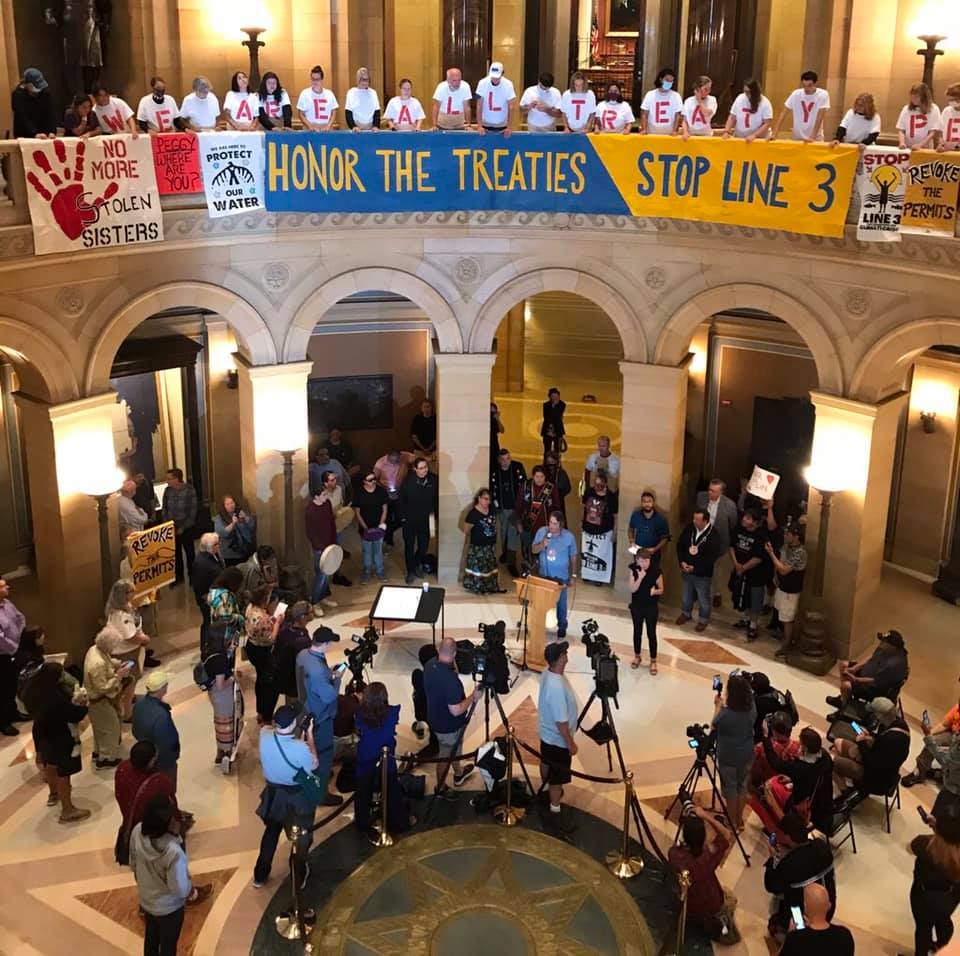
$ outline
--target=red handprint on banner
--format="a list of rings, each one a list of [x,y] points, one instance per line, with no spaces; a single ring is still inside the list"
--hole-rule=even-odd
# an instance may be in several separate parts
[[[67,162],[66,146],[62,140],[55,140],[53,145],[56,157],[61,166],[59,173],[52,168],[47,154],[40,148],[33,153],[33,161],[46,175],[50,186],[43,184],[33,171],[28,173],[27,180],[33,188],[49,205],[55,220],[66,237],[72,240],[79,238],[86,227],[97,222],[99,218],[99,207],[118,192],[117,182],[110,183],[101,197],[89,201],[83,185],[85,144],[83,140],[77,141],[74,165],[72,171]]]

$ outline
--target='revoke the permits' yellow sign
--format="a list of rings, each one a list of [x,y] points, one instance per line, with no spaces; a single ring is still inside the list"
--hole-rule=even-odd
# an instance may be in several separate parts
[[[128,554],[135,592],[134,596],[135,600],[160,587],[172,584],[175,580],[176,566],[176,552],[174,522],[169,521],[153,527],[130,535],[127,539]]]

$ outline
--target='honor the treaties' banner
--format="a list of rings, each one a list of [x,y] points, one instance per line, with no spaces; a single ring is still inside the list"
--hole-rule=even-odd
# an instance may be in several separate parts
[[[956,153],[938,153],[926,150],[913,152],[907,172],[907,181],[901,228],[903,232],[954,237],[960,178],[960,156]]]
[[[162,215],[149,136],[107,135],[85,139],[20,140],[36,254],[60,253],[163,240]]]
[[[897,148],[870,146],[863,152],[857,178],[857,183],[861,204],[857,228],[857,239],[863,241],[886,242],[900,242],[900,229],[907,178],[907,168],[911,159],[910,151]]]
[[[262,133],[225,132],[212,132],[199,134],[200,159],[209,216],[215,218],[264,209],[264,166]]]

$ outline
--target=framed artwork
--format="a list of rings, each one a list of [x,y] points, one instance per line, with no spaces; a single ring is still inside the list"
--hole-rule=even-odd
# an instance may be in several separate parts
[[[642,27],[644,0],[609,0],[606,36],[638,37]]]
[[[380,375],[354,376],[307,379],[309,427],[311,434],[324,434],[335,424],[348,431],[375,429],[389,429],[393,427],[393,375]]]

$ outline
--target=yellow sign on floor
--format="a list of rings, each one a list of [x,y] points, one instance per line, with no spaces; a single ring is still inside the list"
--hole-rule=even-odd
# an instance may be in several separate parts
[[[176,563],[176,551],[174,521],[168,521],[154,527],[129,535],[127,539],[128,553],[135,593],[134,601],[162,586],[170,585],[175,581]]]

